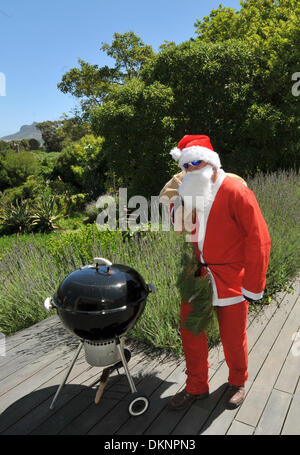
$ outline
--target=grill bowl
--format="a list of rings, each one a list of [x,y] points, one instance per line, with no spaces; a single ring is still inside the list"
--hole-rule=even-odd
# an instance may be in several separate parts
[[[102,341],[122,336],[133,327],[144,310],[148,294],[153,290],[152,285],[147,285],[141,275],[134,269],[122,264],[112,264],[104,258],[94,258],[94,264],[86,266],[74,271],[63,280],[53,297],[52,301],[62,322],[66,328],[81,339],[93,341]],[[107,266],[101,266],[104,260]]]

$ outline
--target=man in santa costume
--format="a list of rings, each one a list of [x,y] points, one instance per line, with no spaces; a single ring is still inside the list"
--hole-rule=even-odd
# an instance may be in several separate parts
[[[171,152],[173,159],[177,161],[183,172],[173,177],[165,186],[160,194],[160,201],[165,202],[176,194],[181,196],[184,203],[183,209],[185,213],[192,211],[195,215],[195,227],[192,240],[201,270],[200,275],[208,274],[213,290],[213,304],[216,308],[221,341],[223,346],[225,359],[229,369],[227,396],[227,405],[229,409],[235,408],[243,402],[245,395],[245,383],[248,377],[248,355],[246,330],[249,301],[255,301],[262,298],[265,286],[271,243],[268,229],[254,194],[240,177],[222,171],[219,155],[213,150],[209,137],[204,135],[186,135]],[[181,324],[180,329],[183,348],[185,354],[187,379],[185,389],[173,396],[169,404],[172,409],[179,410],[186,408],[195,400],[207,397],[209,393],[208,368],[208,346],[205,331],[196,335],[188,331],[184,326],[184,322],[191,309],[190,302],[181,301]],[[179,232],[185,232],[184,226]]]

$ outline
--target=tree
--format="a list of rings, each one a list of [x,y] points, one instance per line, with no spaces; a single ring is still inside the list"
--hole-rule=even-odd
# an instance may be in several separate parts
[[[64,137],[60,132],[59,128],[63,125],[61,121],[45,121],[36,124],[37,128],[40,129],[46,150],[48,153],[53,152],[60,152],[62,148],[62,144]]]
[[[218,10],[212,10],[209,16],[205,16],[202,20],[197,19],[195,25],[196,29],[195,31],[200,40],[208,42],[221,42],[232,39],[241,39],[250,41],[255,48],[259,48],[262,46],[269,48],[279,43],[282,38],[289,36],[292,29],[296,28],[299,18],[300,7],[298,0],[240,0],[241,8],[238,12],[231,8],[224,7],[220,4]]]
[[[1,192],[5,189],[9,187],[10,181],[7,171],[5,168],[5,164],[3,158],[4,157],[0,157],[0,190]]]
[[[110,90],[111,84],[119,83],[120,78],[120,74],[118,70],[105,66],[101,68],[97,65],[92,65],[78,58],[79,68],[73,68],[62,76],[62,81],[58,84],[58,88],[64,93],[68,93],[80,99],[81,107],[86,117],[89,110],[101,104],[105,99]]]
[[[173,126],[173,120],[170,116],[174,102],[172,89],[158,82],[148,85],[137,79],[131,79],[121,87],[114,91],[103,105],[92,112],[92,127],[95,133],[106,137],[103,147],[107,158],[108,167],[128,190],[128,197],[135,195],[143,195],[147,197],[157,194],[159,186],[167,177],[168,163],[168,156],[166,152],[171,147],[170,136]]]
[[[54,166],[53,174],[58,176],[66,183],[70,183],[80,192],[89,193],[91,198],[98,197],[104,192],[105,174],[107,170],[105,158],[104,154],[102,150],[103,138],[99,137],[97,138],[90,134],[83,137],[78,141],[72,142],[66,144],[59,156]]]
[[[33,138],[29,139],[28,140],[29,146],[29,150],[38,150],[40,147],[40,143],[37,139]]]
[[[121,81],[126,81],[138,77],[141,69],[147,63],[155,56],[151,46],[144,44],[140,37],[136,35],[131,31],[123,34],[114,33],[114,39],[111,45],[104,43],[102,45],[101,50],[106,51],[107,55],[115,59],[115,70],[119,72]]]
[[[140,37],[131,32],[127,32],[123,34],[115,33],[112,44],[103,43],[100,49],[115,60],[115,68],[109,68],[108,66],[100,67],[97,65],[92,65],[81,59],[78,60],[79,68],[73,68],[62,76],[62,81],[58,84],[58,88],[64,93],[69,93],[79,99],[83,118],[88,119],[91,110],[105,102],[111,90],[116,86],[121,85],[133,77],[137,76],[144,65],[151,60],[155,54],[150,46],[144,44]]]
[[[19,186],[25,182],[27,178],[31,175],[37,175],[39,170],[39,164],[38,159],[33,152],[28,152],[22,151],[18,153],[11,151],[6,154],[6,155],[2,162],[3,169],[2,174],[2,178],[6,179],[7,187],[15,187]]]
[[[299,69],[300,60],[299,31],[300,3],[296,0],[246,0],[241,2],[241,9],[236,12],[231,8],[224,8],[221,4],[217,10],[212,10],[210,16],[204,17],[202,21],[197,20],[195,24],[197,37],[201,42],[223,43],[227,40],[238,39],[249,44],[260,60],[257,70],[261,78],[261,93],[274,96],[276,91],[280,104],[282,100],[281,96],[284,92],[280,89],[290,81],[292,73]]]
[[[222,164],[226,170],[244,175],[255,173],[258,169],[266,171],[289,167],[295,163],[295,151],[298,143],[290,127],[291,111],[284,111],[260,90],[261,77],[258,71],[261,63],[259,55],[248,43],[241,40],[229,40],[224,43],[210,43],[198,40],[165,47],[141,72],[139,79],[133,79],[111,92],[106,102],[92,112],[92,127],[95,133],[105,137],[104,149],[113,169],[122,180],[131,194],[141,194],[148,197],[158,193],[170,173],[178,169],[169,154],[170,149],[175,146],[184,134],[206,134],[210,136],[214,147],[221,157]]]
[[[58,135],[63,138],[63,146],[68,142],[79,141],[83,137],[87,135],[92,133],[90,125],[88,122],[83,120],[80,116],[76,115],[75,117],[69,118],[64,114],[61,121],[61,126],[58,127],[57,132]]]
[[[291,79],[293,74],[299,70],[300,64],[300,29],[299,25],[300,5],[297,0],[246,0],[241,2],[241,10],[236,12],[231,8],[223,8],[221,4],[218,9],[212,11],[209,17],[204,17],[202,21],[197,20],[195,25],[199,41],[204,42],[223,43],[233,38],[241,40],[249,45],[255,54],[258,61],[255,84],[252,89],[256,91],[256,102],[248,112],[248,118],[247,137],[259,135],[260,140],[254,147],[267,147],[271,150],[278,149],[278,153],[274,153],[273,162],[273,167],[299,165],[300,148],[297,139],[300,123],[299,101],[291,92],[292,83]]]

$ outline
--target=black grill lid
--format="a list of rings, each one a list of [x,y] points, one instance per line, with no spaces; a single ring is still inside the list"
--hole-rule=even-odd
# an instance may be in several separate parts
[[[113,264],[107,260],[102,258],[94,258],[94,264],[86,266],[74,271],[63,280],[53,298],[54,305],[67,311],[78,312],[97,312],[109,309],[120,308],[123,306],[136,304],[147,297],[148,293],[151,291],[140,274],[134,269],[125,265],[119,264]],[[106,265],[99,265],[105,263]]]

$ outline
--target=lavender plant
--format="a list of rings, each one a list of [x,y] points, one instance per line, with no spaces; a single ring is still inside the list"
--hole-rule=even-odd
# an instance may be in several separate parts
[[[268,226],[271,239],[271,248],[270,259],[267,276],[267,282],[265,292],[265,303],[276,292],[285,288],[291,278],[295,276],[300,267],[300,180],[299,172],[293,170],[288,171],[280,171],[266,175],[259,173],[248,183],[250,187],[254,192],[256,196],[263,214]]]
[[[124,263],[136,269],[148,283],[154,283],[158,293],[149,295],[143,316],[128,334],[130,338],[150,344],[158,348],[169,349],[178,353],[182,352],[179,333],[180,291],[176,284],[180,271],[181,252],[185,247],[185,236],[177,236],[172,232],[143,232],[141,236],[125,236],[118,232],[98,232],[94,226],[85,226],[74,232],[61,232],[49,235],[45,234],[43,243],[40,237],[31,236],[26,244],[16,239],[6,252],[0,254],[0,274],[2,286],[0,297],[0,332],[9,334],[35,323],[47,316],[43,308],[43,302],[46,297],[52,295],[63,278],[81,265],[88,263],[96,256],[105,257],[114,263]],[[300,183],[299,174],[295,171],[283,171],[268,175],[257,174],[253,179],[247,182],[256,195],[270,232],[272,243],[265,295],[262,303],[267,303],[274,293],[284,288],[291,278],[295,276],[300,267],[300,238]],[[218,330],[215,326],[208,333],[209,344],[214,344],[218,339]]]

